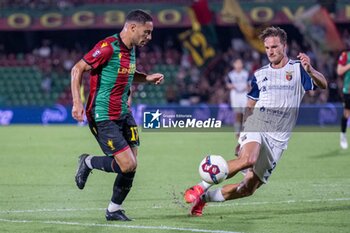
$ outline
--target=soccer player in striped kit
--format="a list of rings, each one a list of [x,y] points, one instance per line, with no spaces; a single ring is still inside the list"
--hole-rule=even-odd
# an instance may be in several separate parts
[[[190,214],[194,216],[201,216],[204,208],[207,202],[220,202],[250,196],[262,185],[266,183],[272,172],[287,146],[293,128],[297,119],[298,111],[302,98],[306,91],[313,90],[317,86],[323,89],[327,88],[327,82],[324,76],[310,65],[310,59],[305,53],[299,53],[298,60],[292,60],[287,57],[287,36],[286,32],[278,27],[268,27],[261,33],[260,37],[264,44],[266,53],[270,63],[255,72],[252,82],[252,88],[248,95],[248,99],[245,118],[244,129],[240,134],[239,141],[241,148],[237,159],[228,161],[229,172],[228,179],[234,176],[241,170],[247,169],[247,173],[242,181],[238,183],[225,185],[221,188],[212,190],[208,190],[211,185],[203,181],[196,185],[186,190],[184,195],[185,201],[192,204]]]
[[[343,104],[344,106],[343,115],[341,119],[341,127],[340,142],[340,146],[343,150],[348,148],[348,143],[346,135],[347,125],[348,120],[350,116],[350,49],[346,51],[343,51],[339,57],[337,67],[337,73],[338,75],[343,77],[343,89],[342,87],[343,95]]]
[[[107,220],[131,221],[125,214],[121,205],[131,189],[137,165],[137,149],[139,142],[137,126],[128,105],[128,99],[132,82],[148,82],[160,85],[163,79],[163,75],[159,73],[147,75],[136,70],[135,46],[145,46],[152,39],[153,24],[152,17],[147,13],[141,10],[133,10],[128,14],[123,28],[120,34],[115,34],[100,41],[71,69],[71,87],[73,102],[72,115],[78,122],[83,120],[84,109],[79,92],[83,73],[90,70],[90,91],[86,107],[86,114],[91,132],[98,142],[105,156],[94,156],[87,154],[83,154],[79,157],[78,168],[76,172],[75,180],[79,189],[83,189],[92,169],[96,169],[117,174],[113,187],[113,193],[105,215]]]

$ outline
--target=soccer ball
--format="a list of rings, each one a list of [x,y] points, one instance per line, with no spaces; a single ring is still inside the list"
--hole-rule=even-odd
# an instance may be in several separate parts
[[[208,183],[213,184],[218,184],[225,180],[228,174],[228,165],[226,161],[222,156],[216,155],[207,155],[201,162],[199,166],[199,172],[201,179]]]

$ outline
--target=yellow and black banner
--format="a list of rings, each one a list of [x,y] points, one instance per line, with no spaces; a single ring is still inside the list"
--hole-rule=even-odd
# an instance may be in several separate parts
[[[216,55],[217,41],[217,37],[214,26],[212,22],[212,17],[211,13],[209,9],[207,0],[197,0],[188,10],[188,14],[192,24],[192,29],[187,30],[179,35],[179,38],[182,42],[183,47],[188,50],[192,57],[193,61],[198,67],[202,67]]]

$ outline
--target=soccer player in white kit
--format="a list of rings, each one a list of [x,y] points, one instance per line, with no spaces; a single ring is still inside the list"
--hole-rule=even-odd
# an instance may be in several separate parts
[[[217,189],[212,190],[208,190],[212,185],[203,181],[196,185],[186,190],[184,195],[185,201],[192,204],[190,214],[194,216],[201,216],[204,208],[207,202],[220,202],[249,196],[253,194],[262,184],[266,183],[287,145],[291,135],[291,131],[296,122],[300,103],[306,91],[313,90],[316,86],[323,89],[327,88],[327,81],[323,75],[312,67],[310,63],[310,59],[305,53],[299,53],[298,60],[292,60],[287,57],[287,35],[285,31],[278,27],[268,27],[261,33],[260,37],[264,44],[266,53],[270,63],[255,72],[252,82],[252,88],[248,95],[248,99],[245,116],[244,130],[240,135],[239,141],[241,148],[238,158],[227,161],[229,168],[229,174],[227,178],[231,178],[244,168],[248,170],[244,178],[241,182],[233,184],[229,184]]]
[[[243,62],[241,58],[235,58],[232,63],[233,68],[227,75],[227,81],[226,86],[230,91],[230,100],[232,109],[235,114],[234,121],[234,128],[237,138],[242,129],[242,123],[244,110],[247,104],[247,94],[249,86],[248,80],[249,78],[249,72],[244,69]],[[239,144],[234,153],[238,154]]]

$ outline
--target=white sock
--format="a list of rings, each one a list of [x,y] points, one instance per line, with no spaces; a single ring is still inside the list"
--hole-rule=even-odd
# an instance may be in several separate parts
[[[110,202],[107,209],[108,209],[109,212],[114,212],[122,208],[121,205],[113,203],[114,202]]]
[[[221,189],[222,188],[217,188],[219,189],[211,190],[209,191],[205,194],[204,199],[206,202],[221,202],[225,201],[225,199],[222,194]]]
[[[208,189],[213,185],[211,184],[210,184],[204,181],[200,181],[202,182],[197,185],[199,185],[206,191]]]
[[[91,162],[91,159],[94,157],[92,155],[88,155],[90,156],[86,157],[85,162],[87,166],[91,169],[93,169]]]

